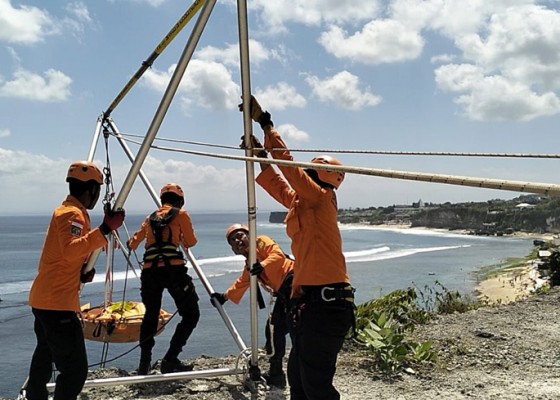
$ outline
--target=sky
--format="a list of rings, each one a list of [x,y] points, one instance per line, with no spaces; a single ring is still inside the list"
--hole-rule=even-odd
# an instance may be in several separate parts
[[[249,0],[248,19],[251,89],[291,149],[307,150],[293,152],[296,161],[308,161],[319,153],[331,153],[347,166],[559,184],[557,159],[348,154],[344,150],[483,153],[557,154],[560,147],[560,0]],[[174,0],[110,0],[78,1],[0,0],[0,215],[48,214],[67,196],[66,171],[72,160],[88,159],[98,118],[192,3]],[[243,155],[243,151],[203,145],[238,146],[243,132],[243,118],[237,107],[241,95],[237,3],[232,0],[217,1],[153,144],[202,152]],[[247,182],[244,162],[152,149],[141,168],[157,190],[166,182],[178,182],[186,191],[186,208],[193,212],[247,210]],[[338,192],[338,207],[347,208],[410,204],[419,200],[436,203],[516,198],[520,193],[348,174]],[[198,13],[158,58],[110,115],[119,130],[138,142],[146,134],[195,23]],[[117,194],[131,166],[116,139],[110,137],[106,146],[102,138],[94,148],[96,164],[105,168],[108,159]],[[138,179],[123,206],[129,212],[148,213],[155,205]],[[257,208],[262,211],[283,209],[257,187]],[[136,155],[139,145],[129,141],[131,152]],[[262,138],[260,127],[253,123],[253,133]]]

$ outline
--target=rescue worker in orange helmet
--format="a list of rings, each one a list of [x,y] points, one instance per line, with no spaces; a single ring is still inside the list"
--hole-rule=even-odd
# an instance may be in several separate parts
[[[88,362],[81,323],[77,315],[80,311],[79,294],[81,283],[92,282],[96,269],[84,273],[83,268],[92,252],[108,244],[105,236],[122,225],[125,215],[124,211],[112,212],[107,210],[102,223],[98,228],[91,229],[89,216],[87,210],[93,209],[98,200],[104,176],[94,163],[86,161],[76,161],[69,166],[66,179],[69,185],[69,194],[61,205],[54,210],[46,235],[36,277],[30,290],[29,301],[35,319],[34,327],[37,343],[31,362],[25,397],[29,400],[48,400],[47,384],[52,376],[52,362],[59,372],[56,381],[54,400],[71,400],[77,398],[86,380],[88,369]]]
[[[269,370],[263,376],[269,385],[284,387],[286,383],[286,378],[283,369],[283,359],[286,348],[286,336],[289,332],[287,316],[293,276],[293,261],[287,256],[276,242],[268,236],[261,235],[256,238],[256,252],[257,262],[250,269],[246,262],[242,273],[230,287],[223,293],[214,293],[210,296],[223,305],[228,299],[237,305],[250,285],[250,275],[256,275],[260,285],[275,296],[276,300],[272,311],[267,321],[265,333],[266,339],[265,348],[269,357]],[[226,229],[226,239],[234,253],[249,258],[249,231],[247,225],[235,224]]]
[[[182,244],[186,248],[192,247],[198,243],[188,211],[181,209],[184,205],[184,192],[177,183],[166,183],[160,192],[161,207],[146,218],[139,229],[126,244],[129,249],[135,250],[142,241],[146,240],[141,277],[141,299],[147,309],[141,325],[140,336],[141,355],[137,375],[146,375],[151,370],[152,350],[155,344],[154,336],[156,332],[161,306],[163,291],[165,288],[173,299],[181,318],[170,341],[169,347],[161,362],[161,373],[188,371],[193,369],[192,364],[183,363],[178,358],[200,318],[198,298],[192,279],[189,275],[182,252],[179,248]]]
[[[295,258],[292,294],[292,316],[294,323],[292,335],[293,346],[288,360],[288,377],[291,399],[340,400],[340,394],[333,385],[337,356],[342,346],[346,334],[354,322],[354,290],[350,285],[343,253],[341,237],[337,222],[337,200],[335,191],[344,180],[344,172],[333,169],[305,169],[298,167],[279,166],[282,176],[271,165],[261,163],[262,171],[255,180],[274,198],[289,210],[285,220],[287,233],[292,242],[292,252]],[[266,157],[268,150],[274,159],[294,161],[280,135],[274,127],[270,113],[263,111],[253,95],[249,102],[251,118],[259,123],[264,132],[264,151],[258,151],[257,156]],[[312,159],[312,163],[320,165],[342,165],[332,156],[319,156]],[[260,147],[260,142],[253,136],[252,147]]]

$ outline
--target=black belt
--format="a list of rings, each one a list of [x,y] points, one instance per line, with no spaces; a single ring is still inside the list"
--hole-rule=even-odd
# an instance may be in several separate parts
[[[335,284],[336,285],[314,286],[304,286],[303,289],[304,293],[303,297],[304,301],[319,302],[317,301],[330,302],[339,300],[347,301],[353,303],[355,290],[349,283],[342,286]]]

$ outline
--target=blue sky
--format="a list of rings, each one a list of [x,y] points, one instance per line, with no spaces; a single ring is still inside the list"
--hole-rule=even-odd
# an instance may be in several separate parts
[[[290,147],[300,149],[526,153],[558,153],[560,112],[560,2],[527,0],[256,0],[248,2],[252,90],[274,121]],[[191,3],[173,0],[20,1],[0,0],[0,214],[50,213],[68,191],[64,179],[70,161],[87,158],[98,116],[104,111]],[[217,3],[157,137],[236,146],[243,131],[242,115],[237,109],[241,93],[236,2],[224,0]],[[243,162],[152,150],[143,167],[156,189],[169,180],[178,182],[187,190],[186,208],[193,211],[242,210],[246,207],[245,167]],[[558,183],[558,160],[335,154],[346,165],[374,168],[535,182]],[[427,202],[457,202],[516,197],[518,193],[347,174],[339,193],[339,207],[362,207],[409,203],[421,199]],[[122,133],[144,135],[151,123],[171,75],[192,30],[197,14],[111,114]],[[110,158],[117,192],[130,165],[115,141],[110,141]],[[127,211],[144,213],[154,205],[140,183],[136,184],[125,204]],[[235,151],[155,141],[159,144],[194,150],[243,155]],[[260,210],[280,209],[258,188],[256,201]],[[105,162],[105,149],[100,143],[95,158],[101,167]],[[296,161],[309,161],[315,153],[296,152]],[[260,129],[255,123],[254,130],[260,137]],[[139,146],[129,144],[135,154]]]

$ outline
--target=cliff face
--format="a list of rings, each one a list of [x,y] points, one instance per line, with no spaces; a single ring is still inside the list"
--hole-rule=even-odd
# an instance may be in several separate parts
[[[342,209],[338,210],[338,219],[340,223],[358,223],[375,225],[380,224],[408,224],[430,228],[471,230],[475,233],[484,234],[492,234],[509,233],[513,231],[522,231],[540,233],[560,233],[560,198],[543,198],[528,195],[509,200],[493,200],[485,202],[475,202],[455,204],[448,203],[442,204],[423,204],[415,203],[410,206],[371,207],[367,208]],[[268,221],[276,223],[283,223],[286,212],[272,212]]]
[[[475,210],[471,210],[467,208],[447,209],[439,209],[422,211],[410,217],[411,225],[414,226],[420,226],[434,228],[457,229],[468,229],[475,230],[482,229],[489,224],[486,217],[486,213]]]

